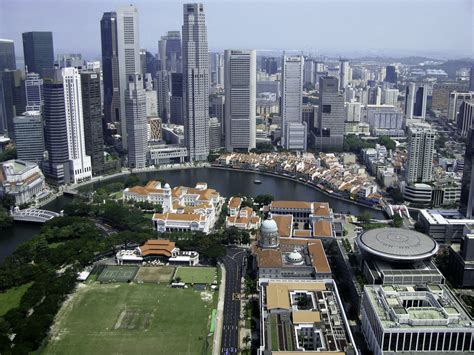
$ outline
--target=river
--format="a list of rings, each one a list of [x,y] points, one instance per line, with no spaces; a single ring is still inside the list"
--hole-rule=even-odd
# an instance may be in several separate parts
[[[361,206],[345,201],[333,198],[313,188],[292,180],[253,172],[235,171],[210,168],[201,168],[197,169],[188,169],[139,173],[138,175],[143,183],[153,179],[169,183],[172,187],[178,185],[193,186],[198,182],[207,182],[209,187],[218,190],[222,196],[229,197],[238,193],[249,196],[255,196],[261,194],[272,194],[276,199],[285,200],[299,200],[325,202],[329,202],[334,212],[347,213],[358,215],[365,211],[370,212],[374,218],[384,218],[383,212],[374,210],[370,208]],[[28,223],[15,223],[13,227],[0,232],[0,262],[14,251],[17,245],[30,239],[40,231],[41,225]],[[72,201],[71,197],[63,196],[42,207],[50,210],[59,211]],[[128,176],[121,176],[106,181],[90,184],[81,188],[81,190],[91,191],[96,188],[112,182],[125,181]],[[255,179],[261,180],[263,184],[254,184]]]

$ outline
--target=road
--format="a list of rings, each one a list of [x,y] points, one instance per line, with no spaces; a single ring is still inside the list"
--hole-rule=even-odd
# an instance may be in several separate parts
[[[239,345],[239,329],[238,325],[240,318],[240,301],[239,297],[241,289],[241,281],[244,258],[247,250],[238,248],[227,248],[227,254],[223,260],[226,270],[226,280],[224,304],[224,309],[223,326],[221,344],[221,354],[237,354]]]

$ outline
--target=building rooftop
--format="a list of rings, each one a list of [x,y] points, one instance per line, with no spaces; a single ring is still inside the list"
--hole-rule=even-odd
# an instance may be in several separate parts
[[[357,244],[363,252],[379,258],[391,261],[401,261],[399,262],[421,260],[429,258],[436,254],[438,250],[438,245],[433,239],[426,235],[418,232],[400,228],[376,228],[365,232],[356,239]]]

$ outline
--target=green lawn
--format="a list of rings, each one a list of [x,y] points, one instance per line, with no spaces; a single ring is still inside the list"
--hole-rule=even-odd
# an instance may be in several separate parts
[[[187,283],[193,283],[210,284],[215,281],[217,277],[216,272],[216,268],[212,267],[179,267],[176,273],[175,278],[180,277],[182,282]]]
[[[31,285],[33,283],[27,283],[17,287],[9,289],[4,292],[0,293],[0,316],[2,316],[8,312],[11,309],[15,308],[20,305],[21,298],[27,290]]]
[[[200,354],[208,352],[207,343],[212,344],[212,337],[208,337],[210,316],[216,302],[217,294],[210,301],[203,301],[200,292],[189,289],[174,289],[162,284],[95,284],[78,288],[70,301],[65,303],[58,314],[49,342],[43,351],[46,354]]]

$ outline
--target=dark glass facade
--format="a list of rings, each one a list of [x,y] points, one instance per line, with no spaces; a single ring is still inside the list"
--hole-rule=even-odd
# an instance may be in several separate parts
[[[43,79],[48,70],[54,69],[54,53],[52,32],[25,32],[23,35],[23,46],[25,65],[29,72],[34,72],[39,74]]]
[[[466,144],[466,148],[464,160],[464,167],[462,181],[460,201],[460,209],[463,214],[468,218],[472,218],[474,215],[474,208],[473,204],[474,196],[473,167],[474,145],[474,129],[470,129],[467,140]]]

